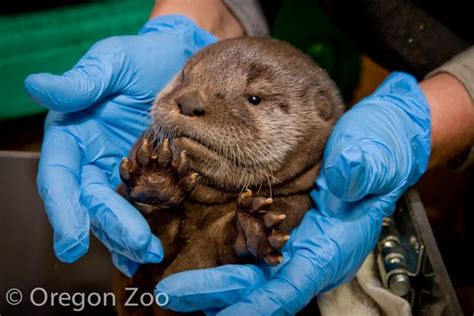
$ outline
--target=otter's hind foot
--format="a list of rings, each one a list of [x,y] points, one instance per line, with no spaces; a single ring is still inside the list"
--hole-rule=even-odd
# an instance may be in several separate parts
[[[257,197],[253,197],[252,191],[246,190],[238,196],[237,205],[237,223],[238,235],[234,247],[236,252],[239,257],[247,257],[250,255],[260,260],[264,260],[268,265],[276,265],[281,262],[282,258],[280,250],[289,239],[289,234],[280,232],[277,229],[281,222],[285,220],[286,214],[273,210],[267,210],[273,202],[272,198]]]
[[[172,151],[168,140],[166,140],[157,148],[156,152],[152,152],[150,145],[147,139],[143,138],[136,151],[135,156],[135,162],[128,158],[123,159],[120,166],[120,176],[126,187],[120,191],[125,193],[125,197],[135,203],[139,209],[145,212],[149,212],[155,209],[167,209],[175,207],[179,205],[195,187],[199,177],[197,173],[192,171],[185,151],[181,151],[174,160]]]

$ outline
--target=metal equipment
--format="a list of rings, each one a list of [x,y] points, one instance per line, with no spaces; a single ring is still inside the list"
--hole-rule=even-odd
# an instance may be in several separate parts
[[[385,287],[396,295],[403,297],[410,303],[414,315],[462,315],[462,311],[445,267],[417,190],[413,187],[400,200],[396,211],[393,216],[384,218],[382,232],[376,248],[377,261],[382,281]]]

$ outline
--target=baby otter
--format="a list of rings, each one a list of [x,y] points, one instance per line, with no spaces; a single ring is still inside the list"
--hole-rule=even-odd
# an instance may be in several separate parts
[[[312,206],[309,193],[319,172],[323,148],[333,126],[343,111],[344,106],[336,87],[325,72],[300,51],[288,44],[274,39],[245,37],[218,42],[200,51],[189,60],[180,74],[176,76],[158,96],[152,110],[152,125],[132,149],[130,158],[122,161],[120,172],[123,183],[117,190],[144,214],[149,222],[152,230],[162,241],[165,260],[159,264],[143,264],[132,279],[121,276],[115,287],[120,294],[122,304],[126,301],[124,287],[139,287],[141,291],[152,293],[155,285],[168,275],[186,270],[213,267],[226,264],[262,261],[271,265],[277,265],[282,259],[280,250],[289,238],[291,230],[298,225],[304,214]],[[146,314],[152,311],[141,308],[119,307],[121,314]],[[169,312],[156,308],[155,313],[160,314]]]

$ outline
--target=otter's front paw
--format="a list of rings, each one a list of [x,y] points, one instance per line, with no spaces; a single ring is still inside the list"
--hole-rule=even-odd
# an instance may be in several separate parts
[[[234,248],[238,256],[242,258],[251,255],[259,260],[263,260],[270,265],[276,265],[281,262],[282,258],[280,250],[289,239],[289,235],[278,231],[277,229],[280,223],[286,218],[286,214],[273,210],[267,210],[273,202],[272,198],[256,197],[254,198],[251,190],[247,190],[238,196],[237,205],[237,221],[238,235],[235,243]]]
[[[166,209],[178,206],[188,195],[194,188],[198,180],[199,175],[191,170],[185,151],[181,151],[173,160],[173,154],[168,140],[166,140],[157,148],[156,152],[152,152],[149,143],[145,137],[136,151],[135,162],[127,158],[123,159],[120,166],[120,176],[125,185],[126,194],[128,199],[138,204],[143,211],[149,206],[153,206],[153,209]]]

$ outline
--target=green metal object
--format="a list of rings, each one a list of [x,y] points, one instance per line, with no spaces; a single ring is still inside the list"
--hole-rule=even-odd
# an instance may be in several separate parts
[[[23,81],[28,74],[40,72],[62,73],[70,69],[92,44],[103,38],[119,34],[136,34],[150,13],[153,0],[96,0],[89,2],[67,6],[56,9],[11,15],[0,15],[0,72],[1,76],[0,93],[2,100],[0,104],[0,120],[16,118],[43,112],[45,109],[36,104],[28,98],[23,88]]]
[[[359,81],[360,69],[360,51],[334,27],[325,13],[316,0],[285,0],[277,14],[273,28],[272,35],[277,38],[287,41],[302,50],[316,61],[322,68],[326,69],[341,91],[346,100],[350,99],[352,93]]]

